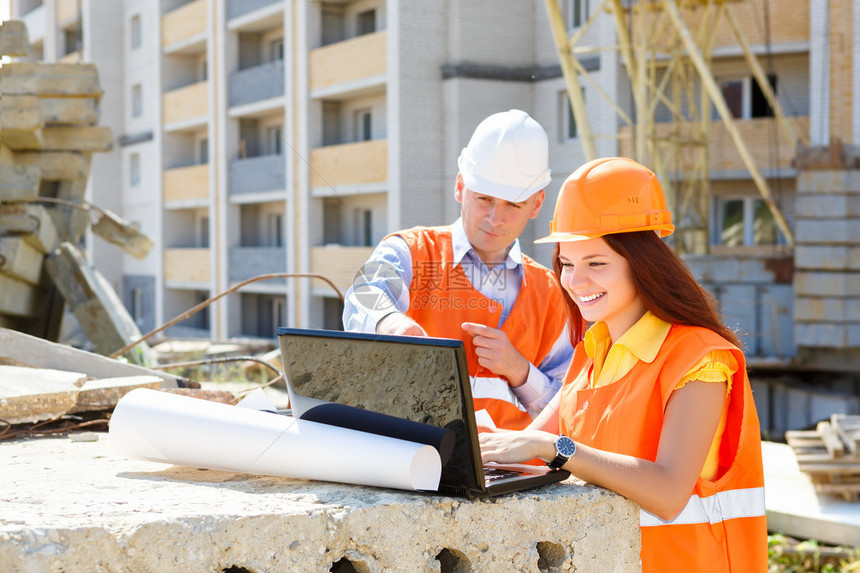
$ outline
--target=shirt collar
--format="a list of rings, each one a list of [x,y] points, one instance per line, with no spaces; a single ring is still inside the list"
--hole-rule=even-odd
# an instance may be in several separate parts
[[[471,251],[475,259],[478,259],[468,238],[461,218],[458,218],[453,224],[451,228],[452,238],[453,262],[455,266],[461,263],[462,259]],[[521,248],[517,238],[510,248],[505,263],[505,268],[512,269],[521,266],[523,262]]]
[[[650,363],[655,359],[671,327],[671,323],[665,322],[648,311],[641,318],[613,344],[624,347],[642,361]],[[593,359],[597,348],[604,344],[610,343],[608,327],[602,321],[591,326],[586,333],[584,341],[586,353]]]

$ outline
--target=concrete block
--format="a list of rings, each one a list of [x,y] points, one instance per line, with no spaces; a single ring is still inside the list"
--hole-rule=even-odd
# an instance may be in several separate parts
[[[88,338],[98,352],[108,355],[132,342],[141,338],[141,333],[111,286],[102,275],[85,261],[79,251],[69,243],[65,242],[45,260],[45,269]],[[127,358],[136,363],[148,363],[149,346],[145,343],[141,343],[127,354]]]
[[[45,125],[94,125],[98,123],[99,117],[99,107],[95,98],[57,98],[39,97],[42,108],[42,117]]]
[[[799,219],[795,221],[796,239],[799,244],[860,244],[860,218],[845,218],[841,219]]]
[[[805,323],[796,321],[794,328],[794,336],[797,346],[801,347],[824,348],[845,348],[847,345],[846,330],[845,325],[830,323]]]
[[[86,179],[89,175],[90,162],[88,154],[73,152],[48,152],[20,151],[15,154],[15,164],[27,166],[34,166],[39,168],[42,179],[51,180]]]
[[[796,269],[801,270],[856,271],[860,271],[860,246],[816,246],[806,244],[795,247],[795,261]]]
[[[796,296],[818,296],[825,297],[829,296],[842,297],[860,296],[860,273],[842,272],[820,272],[798,271],[795,275],[794,287]]]
[[[44,254],[28,243],[21,237],[0,237],[0,273],[5,274],[15,279],[37,286],[40,282]]]
[[[47,97],[87,97],[100,98],[102,93],[99,83],[98,73],[95,65],[88,63],[75,63],[13,62],[4,65],[0,74],[0,93],[11,95],[22,95],[29,94]]]
[[[9,203],[0,205],[0,235],[20,235],[31,245],[43,253],[48,253],[54,250],[58,242],[56,229],[48,212],[41,205],[20,203]]]
[[[796,297],[794,303],[794,315],[796,320],[806,322],[831,322],[835,323],[860,322],[860,300],[852,298],[828,298]]]
[[[133,389],[140,388],[158,389],[163,381],[160,377],[151,375],[142,375],[94,380],[87,380],[82,386],[78,394],[76,404],[68,411],[72,413],[96,410],[113,410],[120,398]]]
[[[43,300],[44,292],[39,288],[25,282],[20,281],[0,273],[0,313],[18,317],[30,318],[39,315],[42,310],[39,303]]]
[[[32,199],[38,196],[40,180],[40,171],[38,167],[21,165],[5,164],[0,166],[0,202],[13,201],[24,201]]]
[[[72,347],[64,344],[60,344],[13,330],[0,328],[0,357],[13,357],[17,360],[28,364],[45,368],[83,372],[92,378],[107,378],[127,376],[153,375],[162,379],[162,388],[176,388],[180,383],[176,376],[160,371],[153,370]]]
[[[28,423],[53,419],[69,411],[77,402],[78,391],[87,379],[86,375],[81,373],[42,369],[0,365],[0,419],[12,424]]]
[[[17,20],[8,20],[0,24],[0,55],[12,57],[25,57],[29,52],[30,46],[28,32],[24,22]]]
[[[758,345],[758,355],[765,357],[788,357],[794,354],[793,328],[794,315],[793,311],[794,291],[792,285],[768,285],[766,286],[758,286],[758,301],[757,306],[759,330]]]
[[[65,571],[70,573],[94,570],[150,572],[183,571],[317,571],[347,570],[380,573],[390,571],[612,571],[618,573],[639,571],[639,506],[617,495],[573,480],[488,500],[471,500],[366,487],[194,469],[120,458],[112,451],[107,435],[99,433],[99,441],[82,443],[56,437],[3,443],[4,515],[11,516],[0,529],[0,562],[11,571]]]
[[[797,181],[797,190],[799,195],[808,194],[824,194],[828,193],[849,194],[855,194],[860,193],[860,170],[847,170],[838,169],[834,170],[810,170],[798,172]]]
[[[108,152],[113,148],[113,139],[111,131],[108,127],[94,126],[48,126],[43,129],[44,149],[50,151]]]
[[[30,132],[38,130],[44,127],[41,110],[41,105],[37,96],[33,95],[4,95],[0,102],[0,135],[6,144],[7,131],[21,131]]]
[[[845,217],[860,217],[860,195],[834,194],[836,195],[798,195],[795,204],[795,211],[797,219],[814,218],[826,218],[839,219]]]
[[[721,313],[725,323],[732,328],[737,329],[737,335],[743,344],[746,352],[754,355],[758,354],[758,346],[759,326],[758,321],[756,287],[752,285],[721,285],[717,290]]]

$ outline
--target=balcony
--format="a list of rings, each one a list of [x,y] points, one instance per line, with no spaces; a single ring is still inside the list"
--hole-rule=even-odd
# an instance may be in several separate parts
[[[245,15],[265,7],[273,5],[280,4],[280,0],[228,0],[227,5],[227,17],[228,21]]]
[[[181,129],[187,127],[198,127],[206,122],[209,114],[208,81],[203,81],[166,92],[163,97],[163,124],[167,130]]]
[[[202,164],[166,170],[163,175],[163,203],[169,208],[174,205],[191,206],[199,206],[205,203],[209,197],[209,164]]]
[[[229,105],[233,107],[250,104],[265,100],[284,96],[285,88],[284,61],[278,60],[231,73],[229,88]]]
[[[170,248],[164,250],[164,272],[165,282],[169,284],[194,285],[208,285],[211,279],[210,260],[210,248]]]
[[[79,19],[80,14],[79,9],[80,4],[78,0],[57,0],[55,7],[55,20],[58,26],[64,26]]]
[[[286,163],[283,155],[278,154],[238,159],[231,162],[229,168],[229,191],[231,196],[260,192],[285,191],[286,187]]]
[[[185,4],[163,16],[162,21],[162,46],[164,50],[173,53],[183,51],[183,53],[195,53],[205,51],[205,41],[208,17],[206,0],[197,0]]]
[[[384,188],[388,178],[387,140],[373,140],[322,147],[313,149],[310,155],[311,171],[311,186],[314,196],[321,197],[334,194],[333,188],[338,189],[338,193],[347,192],[361,192],[362,188],[369,192],[377,192]]]
[[[792,161],[796,154],[796,149],[787,142],[775,123],[775,118],[756,118],[745,120],[735,120],[735,124],[756,166],[783,169],[791,168]],[[716,120],[711,123],[708,139],[709,171],[716,172],[748,171],[724,123]],[[633,142],[630,128],[626,126],[619,130],[622,136],[619,147],[620,156],[633,157]],[[798,116],[787,118],[800,138],[808,140],[809,128],[809,116]],[[655,125],[658,136],[665,137],[669,136],[674,126],[670,122]],[[690,137],[684,133],[692,134],[694,125],[681,125],[681,137]],[[773,144],[774,137],[779,138],[778,158],[771,157],[776,148]]]
[[[329,97],[341,92],[353,95],[384,85],[387,68],[387,32],[383,30],[332,44],[313,50],[310,55],[309,71],[310,75],[310,87],[312,98]]]
[[[328,278],[340,289],[342,294],[352,285],[355,273],[367,260],[373,251],[375,247],[350,247],[335,245],[311,248],[311,272]],[[325,283],[315,282],[313,286],[314,290],[321,291],[320,287],[326,290],[331,289]]]
[[[286,273],[287,252],[285,247],[234,247],[229,250],[229,281],[236,283],[264,273]],[[286,284],[286,279],[273,280],[260,283],[269,286],[277,284],[282,286]]]

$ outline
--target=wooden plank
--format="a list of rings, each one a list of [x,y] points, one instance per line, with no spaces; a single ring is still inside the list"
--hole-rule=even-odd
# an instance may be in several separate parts
[[[107,355],[141,338],[141,333],[107,280],[96,270],[88,265],[78,250],[71,244],[64,241],[45,261],[45,268],[54,283],[60,291],[66,303],[77,319],[80,326],[99,353]],[[149,346],[142,342],[125,355],[129,360],[138,364],[149,363]]]
[[[0,241],[0,272],[18,280],[34,285],[39,285],[40,281],[44,254],[20,237],[1,236]]]
[[[36,198],[39,192],[40,178],[40,171],[38,167],[34,166],[5,164],[0,166],[0,202],[13,201],[24,201]]]
[[[39,303],[42,299],[43,291],[37,287],[14,279],[6,275],[0,274],[0,314],[5,314],[17,317],[33,317],[39,314],[42,310]]]
[[[54,250],[58,243],[57,232],[51,217],[43,207],[35,204],[15,203],[0,204],[0,235],[12,235],[21,236],[31,245],[41,252],[46,254]]]
[[[50,97],[89,97],[100,98],[102,94],[96,66],[90,63],[57,63],[33,62],[14,62],[5,64],[0,75],[0,93],[12,95],[31,94]]]
[[[76,405],[79,388],[86,380],[86,375],[82,373],[34,368],[29,368],[0,365],[0,419],[13,424],[33,422],[55,418],[67,412]]]
[[[835,427],[836,431],[845,444],[846,448],[852,455],[856,455],[860,454],[860,416],[856,415],[851,416],[844,414],[833,414],[831,417],[831,424]]]
[[[816,429],[820,436],[829,455],[834,458],[839,458],[843,456],[845,451],[845,446],[834,428],[831,426],[830,422],[822,421],[817,424]]]

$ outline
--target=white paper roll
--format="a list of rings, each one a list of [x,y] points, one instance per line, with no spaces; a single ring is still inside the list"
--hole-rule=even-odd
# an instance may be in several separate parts
[[[437,490],[441,474],[441,461],[438,451],[430,446],[224,404],[147,389],[135,389],[120,399],[111,417],[109,431],[111,443],[123,455],[137,459],[203,468],[413,490]]]

